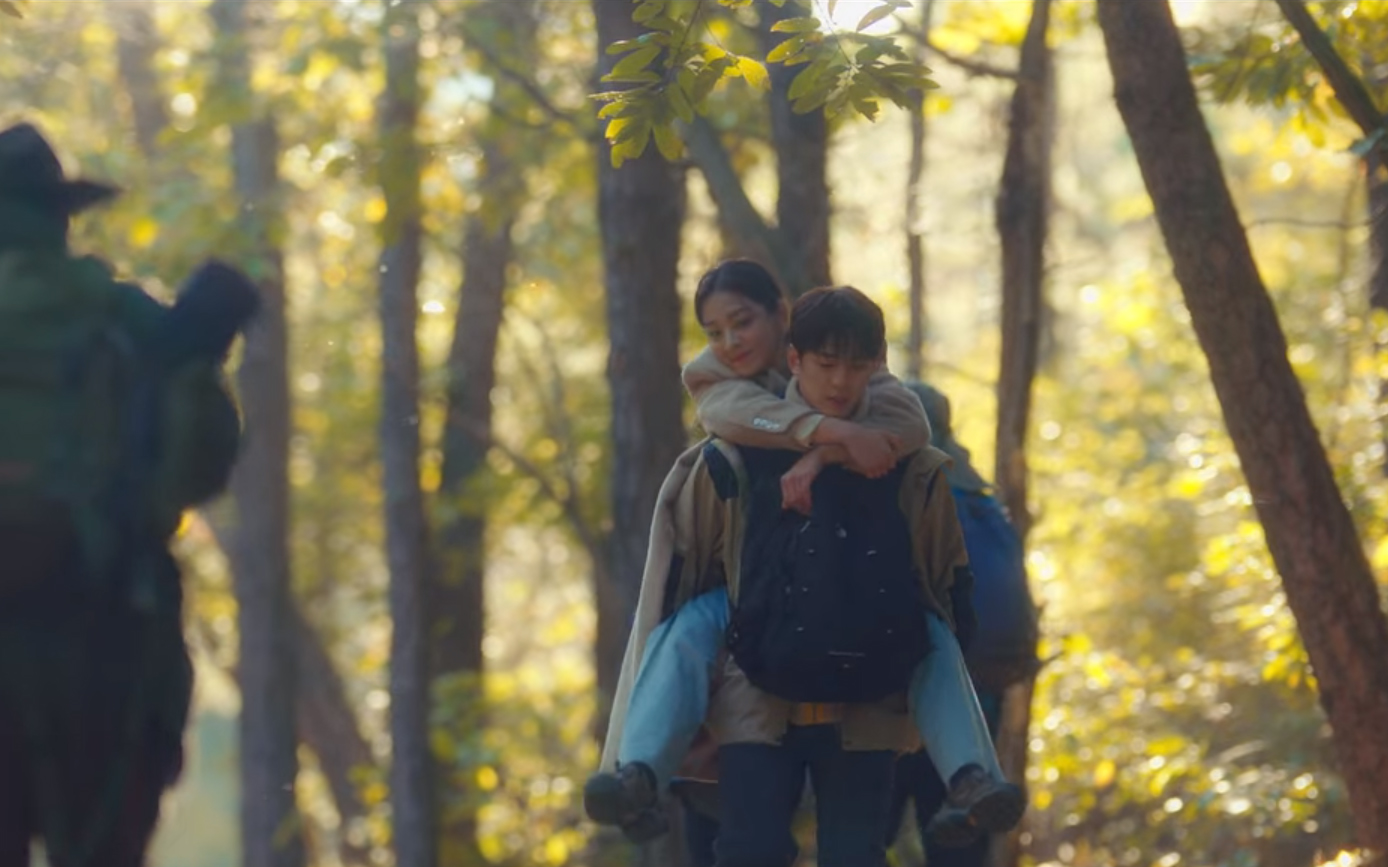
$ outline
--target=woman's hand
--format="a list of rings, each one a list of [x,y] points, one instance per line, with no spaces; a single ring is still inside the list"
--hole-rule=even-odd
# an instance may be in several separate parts
[[[796,511],[808,516],[812,510],[811,488],[814,481],[825,465],[822,449],[813,449],[800,458],[790,470],[782,476],[781,483],[783,498],[783,509]]]
[[[847,458],[844,465],[852,471],[869,478],[879,478],[891,471],[900,458],[900,439],[894,435],[840,419],[825,418],[816,431],[817,439],[838,444],[844,448]]]

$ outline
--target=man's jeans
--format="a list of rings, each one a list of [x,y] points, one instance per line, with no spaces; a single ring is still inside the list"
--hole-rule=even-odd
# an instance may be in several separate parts
[[[892,777],[896,756],[892,751],[851,751],[842,749],[838,725],[790,726],[781,744],[732,744],[719,747],[719,793],[722,817],[714,847],[719,867],[791,867],[798,852],[791,831],[794,815],[803,795],[807,770],[815,793],[818,850],[817,863],[823,867],[885,867],[886,834],[892,791]]]
[[[618,755],[619,763],[644,762],[655,772],[661,790],[669,784],[707,716],[712,675],[723,644],[729,617],[727,590],[721,587],[690,600],[650,633],[629,704]],[[931,649],[914,674],[909,688],[910,705],[927,753],[942,777],[947,780],[966,764],[976,764],[999,779],[1003,779],[985,720],[955,636],[940,617],[928,613]]]

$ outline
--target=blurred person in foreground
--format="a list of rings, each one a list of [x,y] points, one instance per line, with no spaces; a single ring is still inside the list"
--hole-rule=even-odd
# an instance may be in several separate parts
[[[211,261],[190,277],[172,308],[114,277],[102,261],[68,251],[71,217],[118,194],[115,187],[65,176],[55,151],[33,125],[21,124],[0,131],[0,865],[28,865],[32,841],[41,839],[52,867],[140,867],[158,819],[160,795],[180,776],[193,671],[182,635],[180,571],[168,548],[185,509],[215,497],[226,485],[238,451],[241,422],[221,376],[226,351],[257,306],[258,292],[241,273]]]

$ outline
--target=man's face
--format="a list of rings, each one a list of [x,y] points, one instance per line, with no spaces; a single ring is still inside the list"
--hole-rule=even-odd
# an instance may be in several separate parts
[[[837,418],[850,418],[857,410],[866,392],[869,380],[880,368],[882,360],[855,357],[831,349],[819,352],[798,353],[792,346],[788,358],[792,372],[796,376],[801,395],[812,408],[827,416]]]

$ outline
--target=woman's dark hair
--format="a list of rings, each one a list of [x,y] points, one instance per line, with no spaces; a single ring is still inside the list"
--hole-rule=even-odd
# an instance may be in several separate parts
[[[877,360],[885,350],[885,328],[882,309],[859,289],[849,286],[814,289],[800,297],[791,310],[788,342],[798,353],[829,353],[856,360]]]
[[[761,306],[771,313],[775,313],[785,301],[785,296],[775,278],[764,266],[750,259],[731,259],[721,263],[706,272],[699,281],[694,298],[696,317],[702,324],[702,314],[706,301],[713,295],[720,292],[728,292],[739,295]]]

